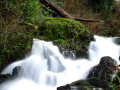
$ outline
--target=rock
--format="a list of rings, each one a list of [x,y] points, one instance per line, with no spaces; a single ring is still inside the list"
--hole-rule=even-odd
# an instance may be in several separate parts
[[[106,57],[102,57],[99,64],[96,66],[92,68],[87,77],[88,78],[97,78],[101,80],[105,80],[109,82],[112,81],[113,77],[114,73],[115,75],[115,70],[109,66],[112,66],[110,65],[116,66],[117,64],[117,62],[115,60],[108,56],[104,56]]]
[[[2,74],[0,74],[0,75],[0,84],[8,80],[13,76],[9,74],[4,75]]]
[[[17,75],[18,77],[19,72],[21,69],[21,67],[20,66],[16,66],[13,70],[12,75],[10,74],[0,74],[0,84],[11,79],[16,78]]]
[[[68,83],[67,85],[58,87],[57,90],[70,90],[70,85]]]
[[[109,88],[109,90],[112,90],[109,85],[109,84],[113,79],[113,77],[116,72],[111,66],[112,64],[112,66],[116,66],[117,64],[117,62],[115,60],[108,56],[104,56],[106,57],[102,57],[99,64],[97,66],[93,67],[91,71],[89,73],[87,79],[88,77],[88,82],[93,85],[97,87],[100,87],[105,89],[106,90]]]
[[[88,85],[84,86],[86,85],[81,86],[83,85],[79,86],[74,86],[67,84],[68,85],[58,87],[57,90],[104,90],[104,89],[96,87],[91,85],[87,86]],[[81,80],[81,82],[82,82],[82,81]]]
[[[111,82],[104,81],[106,80],[102,80],[95,78],[91,78],[87,79],[87,82],[91,85],[95,86],[95,87],[104,89],[105,90],[112,90],[112,89],[109,84]]]
[[[117,44],[118,45],[120,45],[120,38],[119,37],[115,37],[113,40],[113,42]]]
[[[88,78],[90,79],[83,80],[79,80],[74,82],[69,85],[72,87],[76,87],[77,89],[78,90],[94,90],[95,88],[98,89],[104,90],[103,87],[100,87],[106,85],[106,82],[104,85],[104,81],[97,80],[96,78]],[[100,84],[98,83],[102,83],[102,85],[97,86],[97,84]],[[95,86],[95,84],[96,84],[96,85]]]
[[[73,51],[67,50],[62,52],[64,53],[63,54],[65,58],[77,59],[76,58],[76,53],[73,49]]]
[[[61,86],[57,88],[57,90],[106,90],[100,87],[97,87],[89,83],[89,80],[91,81],[92,80],[94,79],[91,79],[91,80],[90,79],[88,80],[88,79],[87,80],[79,80],[72,83],[70,84],[68,84],[64,86]],[[94,83],[96,83],[96,81]],[[104,82],[103,85],[104,85]]]
[[[16,66],[13,70],[12,75],[14,77],[18,76],[19,72],[21,69],[21,67],[20,66]]]
[[[109,66],[111,65],[116,66],[117,62],[115,60],[108,56],[104,56],[106,57],[102,57],[99,64],[92,68],[88,75],[86,80],[79,80],[71,83],[71,84],[59,87],[58,88],[57,90],[112,90],[111,86],[110,88],[110,83],[112,80],[114,73],[115,75],[115,69],[114,71],[112,67]],[[72,89],[72,87],[76,87],[78,89]]]

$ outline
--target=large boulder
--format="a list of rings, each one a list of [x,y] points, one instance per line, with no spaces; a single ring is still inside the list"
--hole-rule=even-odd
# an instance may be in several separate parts
[[[117,62],[115,60],[108,56],[104,56],[106,57],[102,57],[99,64],[97,66],[93,67],[89,73],[88,77],[86,78],[98,78],[100,80],[104,80],[110,82],[112,81],[113,77],[113,76],[115,73],[116,71],[110,66],[116,66],[117,64]]]

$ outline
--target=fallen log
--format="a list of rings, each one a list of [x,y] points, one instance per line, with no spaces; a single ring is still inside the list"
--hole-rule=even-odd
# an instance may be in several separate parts
[[[40,2],[41,3],[45,5],[47,7],[48,7],[54,11],[62,17],[67,18],[73,19],[78,21],[91,22],[102,22],[104,21],[93,19],[86,19],[74,17],[72,16],[63,9],[59,7],[55,4],[54,3],[49,1],[50,0],[39,0]]]

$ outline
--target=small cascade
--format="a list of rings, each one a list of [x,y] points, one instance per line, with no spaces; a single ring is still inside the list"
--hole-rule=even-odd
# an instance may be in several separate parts
[[[115,41],[113,41],[115,38],[110,37],[112,38],[107,38],[96,36],[94,36],[95,40],[96,41],[92,41],[90,44],[89,49],[89,59],[97,63],[99,63],[100,58],[104,56],[110,56],[118,62],[119,62],[120,51],[120,47],[113,42]]]
[[[1,74],[8,74],[8,73],[12,74],[14,68],[18,66],[22,68],[21,69],[18,74],[18,75],[15,79],[7,81],[1,85],[0,86],[0,90],[43,90],[56,90],[56,87],[63,85],[68,84],[74,81],[82,79],[85,79],[87,76],[92,67],[98,64],[101,57],[106,56],[110,56],[116,60],[119,63],[120,47],[119,45],[117,45],[113,42],[113,38],[105,38],[98,36],[94,36],[95,40],[90,43],[88,52],[89,54],[89,59],[83,59],[85,58],[74,60],[75,56],[75,54],[71,51],[66,51],[63,53],[64,55],[61,54],[57,46],[53,45],[53,43],[44,41],[43,40],[33,39],[33,42],[32,49],[29,56],[22,60],[20,60],[9,65],[3,70]],[[63,56],[65,55],[69,55],[67,54],[71,54],[73,58],[67,58]]]

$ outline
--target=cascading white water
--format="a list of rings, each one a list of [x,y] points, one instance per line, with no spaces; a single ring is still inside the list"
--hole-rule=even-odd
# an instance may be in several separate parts
[[[10,80],[0,85],[0,90],[42,90],[56,90],[56,87],[67,84],[80,79],[85,79],[88,74],[90,69],[94,66],[98,64],[101,57],[106,56],[110,56],[116,60],[118,62],[119,62],[118,58],[120,53],[120,46],[117,45],[113,43],[113,39],[111,38],[105,38],[97,36],[95,36],[95,41],[92,41],[90,44],[88,52],[89,52],[89,59],[83,59],[75,60],[69,59],[64,58],[62,54],[60,52],[57,46],[53,45],[53,43],[51,42],[46,42],[41,40],[35,39],[33,40],[33,44],[31,52],[29,56],[28,56],[24,59],[13,63],[3,70],[2,74],[12,73],[13,68],[14,68],[17,66],[21,66],[22,69],[19,72],[19,73],[18,77],[12,80]]]
[[[107,38],[96,36],[94,36],[95,40],[96,41],[92,41],[89,47],[89,50],[90,60],[98,62],[96,61],[99,61],[100,58],[104,56],[110,56],[118,62],[119,62],[120,50],[120,46],[116,45],[113,41],[114,41],[114,38],[110,37],[112,38]]]
[[[64,55],[65,59],[66,58],[76,59],[76,55],[74,50],[70,51],[69,50],[65,50],[65,52],[64,50],[62,54]]]

